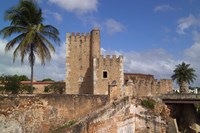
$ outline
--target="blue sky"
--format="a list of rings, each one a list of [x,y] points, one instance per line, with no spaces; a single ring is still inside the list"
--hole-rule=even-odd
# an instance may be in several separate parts
[[[123,1],[115,0],[36,0],[43,11],[45,19],[44,23],[53,25],[59,29],[61,41],[62,42],[60,47],[56,47],[56,52],[53,56],[52,61],[44,67],[41,66],[39,60],[36,62],[35,71],[35,79],[42,79],[48,77],[58,80],[65,80],[65,65],[66,55],[65,46],[66,32],[75,32],[86,33],[91,31],[93,27],[99,27],[101,31],[101,48],[103,54],[120,54],[124,55],[125,72],[153,74],[157,78],[170,78],[176,65],[184,61],[191,64],[191,66],[195,68],[198,76],[200,76],[200,20],[200,0],[127,0]],[[14,65],[12,62],[12,52],[5,54],[4,51],[5,44],[8,40],[3,40],[1,36],[0,41],[0,74],[23,74],[30,75],[30,69],[27,64],[21,65],[18,60]],[[3,18],[5,10],[18,3],[18,0],[7,1],[0,5],[1,14],[0,15],[0,27],[1,29],[10,23],[5,22]],[[192,86],[200,86],[199,77]]]

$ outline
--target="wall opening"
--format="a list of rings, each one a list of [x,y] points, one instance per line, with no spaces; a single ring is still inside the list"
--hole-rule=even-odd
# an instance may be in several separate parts
[[[107,71],[103,71],[103,78],[108,78],[108,72]]]

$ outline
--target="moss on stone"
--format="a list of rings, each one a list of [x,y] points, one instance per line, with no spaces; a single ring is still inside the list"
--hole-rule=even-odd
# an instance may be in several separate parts
[[[51,131],[52,133],[57,132],[61,131],[60,130],[69,128],[74,125],[77,121],[76,120],[72,120],[63,125],[55,129],[52,129]]]

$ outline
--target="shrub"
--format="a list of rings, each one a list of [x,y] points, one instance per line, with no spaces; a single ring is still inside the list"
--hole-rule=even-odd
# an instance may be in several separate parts
[[[47,79],[43,79],[42,82],[49,81],[53,81],[53,82],[55,81],[50,78],[45,78]]]
[[[31,85],[27,85],[21,84],[20,87],[20,93],[31,93]],[[33,92],[35,89],[35,87],[33,87]]]
[[[30,85],[23,85],[19,82],[26,80],[30,80],[24,75],[19,76],[17,75],[4,75],[0,76],[0,81],[2,84],[2,86],[0,86],[0,92],[3,93],[16,94],[23,93],[25,92],[30,93],[30,89],[31,89]]]
[[[141,103],[142,106],[147,108],[150,109],[154,109],[155,105],[155,101],[152,99],[144,99],[146,100],[142,100]]]
[[[17,77],[16,79],[16,76],[13,76],[8,75],[4,76],[4,77],[2,81],[3,85],[4,83],[4,88],[6,92],[11,92],[13,94],[18,94],[20,90],[20,81]]]
[[[56,82],[52,84],[48,86],[47,85],[44,89],[44,92],[49,93],[47,92],[51,92],[59,94],[63,94],[65,89],[65,84],[64,83]]]

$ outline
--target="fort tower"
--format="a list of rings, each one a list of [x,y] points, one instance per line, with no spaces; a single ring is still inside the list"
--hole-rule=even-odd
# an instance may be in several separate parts
[[[82,34],[78,33],[74,34],[67,33],[66,40],[67,49],[66,68],[66,93],[69,94],[108,94],[108,90],[109,84],[110,84],[114,81],[116,81],[120,87],[121,85],[122,87],[124,81],[123,76],[123,58],[122,56],[116,57],[114,54],[113,56],[107,55],[105,58],[100,52],[100,31],[98,28],[94,28],[91,32],[86,34],[82,33]]]

